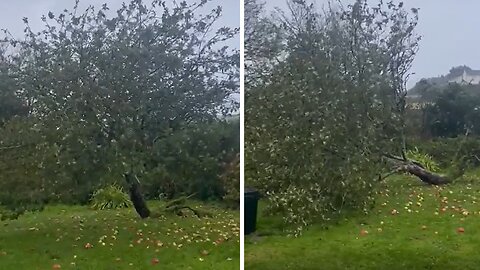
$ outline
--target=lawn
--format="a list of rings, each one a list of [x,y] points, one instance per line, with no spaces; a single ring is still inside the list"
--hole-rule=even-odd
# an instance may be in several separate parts
[[[201,208],[205,211],[210,212],[213,216],[200,219],[196,217],[183,217],[171,214],[158,218],[141,220],[132,209],[95,211],[82,206],[51,206],[40,212],[26,214],[15,220],[0,222],[0,269],[74,269],[91,270],[152,269],[239,269],[240,260],[239,233],[239,212],[226,210],[213,204],[194,203],[196,208]],[[159,206],[159,202],[151,203],[152,209]]]
[[[425,186],[416,179],[408,177],[397,177],[387,181],[378,196],[376,207],[369,214],[342,219],[338,224],[332,224],[326,228],[319,225],[312,226],[301,236],[297,238],[287,237],[282,231],[281,218],[259,216],[258,232],[245,238],[245,269],[340,269],[386,269],[390,270],[405,269],[480,269],[480,183],[474,184],[457,183],[442,187]]]

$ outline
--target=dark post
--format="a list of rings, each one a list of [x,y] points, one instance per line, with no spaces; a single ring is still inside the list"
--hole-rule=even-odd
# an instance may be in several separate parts
[[[244,234],[249,234],[255,231],[256,229],[256,224],[257,212],[259,196],[259,192],[253,189],[246,189],[244,193]]]

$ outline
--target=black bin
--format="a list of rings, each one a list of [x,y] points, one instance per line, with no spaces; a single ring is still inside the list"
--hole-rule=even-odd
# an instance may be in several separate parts
[[[257,190],[251,189],[245,189],[244,196],[244,234],[249,234],[255,231],[256,229],[257,209],[258,207],[259,193]]]

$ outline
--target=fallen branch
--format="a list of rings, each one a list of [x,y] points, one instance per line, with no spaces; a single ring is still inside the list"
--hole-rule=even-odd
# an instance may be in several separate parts
[[[384,156],[390,159],[398,161],[405,161],[403,158],[399,157],[389,154],[384,154]]]
[[[390,176],[396,174],[400,172],[399,168],[397,168],[388,173],[383,176],[379,175],[379,182],[384,180]]]
[[[413,175],[417,177],[422,181],[428,184],[433,185],[442,185],[450,182],[444,177],[429,171],[420,163],[414,160],[404,160],[403,158],[394,156],[389,154],[385,154],[384,156],[398,163],[395,169],[383,176],[379,176],[379,182],[394,174],[401,172],[408,173]]]
[[[198,193],[194,193],[192,194],[187,196],[183,196],[176,199],[170,201],[166,206],[166,208],[173,207],[171,206],[183,204],[189,199],[197,194]]]
[[[411,160],[407,158],[402,156],[402,157],[395,156],[390,154],[383,154],[383,156],[389,159],[396,161],[404,162],[408,162],[413,163],[423,168],[424,168],[423,164],[415,160]]]
[[[140,187],[140,183],[137,177],[130,173],[124,173],[125,180],[129,187],[129,195],[134,207],[136,211],[142,219],[145,218],[151,217],[153,218],[160,217],[162,212],[167,212],[174,213],[178,215],[183,215],[181,210],[187,209],[194,213],[198,217],[200,218],[211,215],[206,212],[204,213],[189,206],[185,205],[188,199],[196,195],[196,193],[192,194],[188,196],[184,196],[173,200],[167,203],[163,208],[158,211],[152,212],[148,207],[146,201],[143,196]]]
[[[190,210],[195,215],[199,218],[202,218],[207,216],[211,216],[211,214],[207,212],[203,211],[200,211],[189,206],[183,205],[173,205],[175,206],[165,208],[164,211],[174,213],[178,215],[183,216],[183,212],[180,210],[186,209]]]
[[[428,184],[435,185],[441,185],[449,183],[449,181],[445,178],[444,177],[437,174],[432,173],[421,167],[415,164],[406,164],[406,165],[399,167],[400,171],[409,173],[416,176],[422,181]]]

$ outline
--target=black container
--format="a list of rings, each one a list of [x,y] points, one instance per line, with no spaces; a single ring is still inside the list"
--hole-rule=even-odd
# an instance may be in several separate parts
[[[244,193],[244,234],[246,235],[252,233],[256,230],[256,226],[257,212],[259,196],[259,192],[253,189],[246,189]]]

